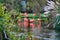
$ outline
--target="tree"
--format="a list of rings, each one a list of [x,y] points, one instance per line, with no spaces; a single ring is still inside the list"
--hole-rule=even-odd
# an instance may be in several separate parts
[[[31,0],[27,0],[28,3],[27,3],[29,6],[30,7],[37,13],[39,13],[43,10],[42,9],[46,4],[46,0],[33,0],[35,1]]]

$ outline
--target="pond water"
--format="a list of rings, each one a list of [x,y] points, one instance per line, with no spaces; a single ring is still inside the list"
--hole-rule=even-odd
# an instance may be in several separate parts
[[[34,37],[35,38],[38,40],[60,40],[60,33],[54,30],[48,29],[42,29],[39,33],[35,28]]]

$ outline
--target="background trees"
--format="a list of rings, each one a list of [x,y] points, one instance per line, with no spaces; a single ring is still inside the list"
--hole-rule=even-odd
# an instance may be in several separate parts
[[[40,13],[43,9],[43,8],[46,4],[47,0],[26,0],[27,2],[27,9],[29,7],[30,8],[37,13],[37,12]],[[0,2],[4,3],[6,5],[11,5],[9,6],[13,9],[19,10],[18,11],[22,9],[20,9],[21,5],[20,4],[21,0],[0,0]],[[55,2],[58,1],[60,4],[60,0],[54,0]]]

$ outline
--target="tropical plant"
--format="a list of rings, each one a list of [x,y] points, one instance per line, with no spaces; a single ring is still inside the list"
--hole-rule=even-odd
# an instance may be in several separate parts
[[[2,34],[2,31],[5,31],[8,36],[10,39],[11,40],[15,40],[16,37],[14,36],[17,35],[19,32],[20,34],[19,28],[18,28],[16,20],[21,19],[21,18],[20,14],[15,11],[14,11],[11,13],[7,11],[8,12],[4,12],[4,9],[3,4],[0,4],[0,31]],[[15,31],[16,34],[14,34]],[[13,13],[14,14],[12,14],[12,13]],[[13,18],[12,16],[13,15]],[[2,35],[2,36],[3,36],[4,35]],[[19,39],[19,38],[18,37],[18,39]]]

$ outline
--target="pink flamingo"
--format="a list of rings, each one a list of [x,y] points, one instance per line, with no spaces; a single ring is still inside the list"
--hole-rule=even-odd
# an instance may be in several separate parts
[[[30,26],[32,29],[33,31],[34,27],[34,19],[31,19],[30,22]]]
[[[28,18],[24,18],[24,27],[27,28],[28,26]]]
[[[37,26],[39,30],[41,27],[41,20],[39,18],[37,21]]]
[[[18,26],[18,27],[22,27],[22,23],[21,20],[17,20]]]

